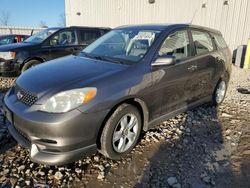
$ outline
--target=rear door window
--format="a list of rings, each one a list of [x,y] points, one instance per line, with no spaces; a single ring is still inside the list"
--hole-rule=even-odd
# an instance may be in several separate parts
[[[92,43],[93,42],[98,38],[102,35],[101,34],[99,30],[94,30],[80,29],[80,36],[81,44],[87,44],[87,45]]]
[[[192,37],[193,39],[194,45],[196,52],[197,56],[198,55],[210,52],[214,50],[212,39],[208,33],[196,30],[191,30]]]
[[[182,31],[177,31],[171,34],[166,38],[161,47],[158,53],[159,57],[163,57],[168,55],[175,56],[176,60],[178,60],[186,58],[190,56],[190,43],[187,30],[180,30]]]

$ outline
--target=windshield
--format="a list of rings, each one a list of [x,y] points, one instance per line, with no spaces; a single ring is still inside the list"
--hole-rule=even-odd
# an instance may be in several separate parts
[[[145,55],[156,38],[160,33],[160,31],[152,30],[129,30],[113,30],[109,32],[84,49],[80,55],[83,55],[91,57],[99,57],[105,59],[111,59],[119,61],[122,63],[128,63],[132,62],[133,63],[139,61]]]
[[[58,30],[59,29],[46,29],[44,30],[39,32],[31,36],[24,41],[24,42],[35,43],[39,43],[45,40],[46,39],[52,34]]]

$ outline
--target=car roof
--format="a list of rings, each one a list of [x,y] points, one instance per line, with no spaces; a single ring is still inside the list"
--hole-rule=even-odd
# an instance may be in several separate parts
[[[98,29],[111,30],[111,28],[107,27],[97,27],[83,26],[71,26],[69,27],[55,27],[43,28],[46,29],[53,29],[58,30],[71,28],[75,28],[90,29]]]
[[[117,27],[114,29],[137,29],[154,30],[158,30],[162,31],[165,30],[178,29],[189,28],[200,29],[215,33],[221,33],[217,30],[213,29],[207,27],[183,23],[184,24],[150,24],[132,25],[126,25]]]
[[[81,28],[85,29],[83,28],[90,29],[104,29],[111,30],[111,28],[107,27],[97,27],[93,26],[95,27],[87,26],[71,26],[66,28]]]
[[[31,35],[19,34],[8,34],[4,35],[0,35],[0,38],[8,37],[13,36],[29,36]]]

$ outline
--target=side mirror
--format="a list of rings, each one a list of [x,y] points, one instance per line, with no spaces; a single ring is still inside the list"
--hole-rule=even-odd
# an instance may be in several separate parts
[[[152,67],[163,66],[167,66],[174,65],[176,61],[175,57],[173,56],[166,56],[164,57],[160,57],[155,60],[152,64]]]

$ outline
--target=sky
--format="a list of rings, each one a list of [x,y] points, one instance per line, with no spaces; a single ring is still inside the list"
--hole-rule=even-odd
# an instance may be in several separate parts
[[[10,24],[8,24],[12,26],[27,27],[39,27],[41,21],[45,22],[47,26],[51,27],[55,26],[59,26],[58,25],[60,19],[60,15],[64,13],[65,11],[64,4],[64,0],[0,0],[0,15],[1,17],[3,11],[5,12],[9,12],[10,16]]]

